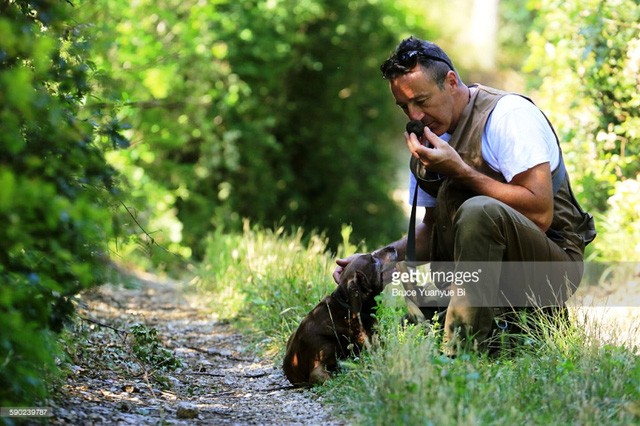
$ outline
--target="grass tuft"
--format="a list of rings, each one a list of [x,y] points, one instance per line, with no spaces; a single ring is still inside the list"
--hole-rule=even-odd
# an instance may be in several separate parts
[[[195,285],[201,291],[206,293],[213,309],[221,318],[236,321],[268,353],[281,355],[287,339],[305,315],[323,298],[336,288],[331,276],[334,266],[334,256],[327,252],[326,242],[321,236],[313,235],[306,239],[301,229],[288,233],[282,227],[274,231],[253,229],[246,223],[243,235],[214,234],[209,238],[207,253],[199,271]],[[352,254],[358,248],[349,243],[350,229],[346,227],[342,230],[345,242],[339,250],[341,256]]]
[[[622,346],[604,345],[592,338],[576,319],[558,326],[543,319],[534,327],[536,332],[515,350],[497,358],[475,353],[466,353],[454,359],[440,355],[438,335],[421,327],[400,325],[402,313],[383,306],[380,310],[379,344],[363,357],[357,368],[346,372],[340,380],[333,380],[322,390],[329,402],[341,408],[345,416],[356,419],[357,423],[374,425],[401,424],[453,425],[482,424],[639,424],[640,368],[637,355]]]

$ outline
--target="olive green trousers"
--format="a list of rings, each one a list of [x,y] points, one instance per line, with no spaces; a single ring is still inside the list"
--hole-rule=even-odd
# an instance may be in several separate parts
[[[583,254],[566,250],[547,237],[531,220],[502,202],[486,196],[474,196],[462,203],[453,219],[453,225],[449,231],[453,233],[453,252],[449,254],[456,265],[480,265],[479,281],[469,280],[455,284],[446,312],[444,324],[444,352],[454,356],[461,346],[482,349],[487,347],[490,334],[495,328],[495,312],[518,309],[522,306],[521,299],[515,306],[511,304],[508,295],[514,295],[517,300],[528,289],[532,289],[529,306],[542,307],[553,305],[561,306],[580,283],[583,272]],[[538,298],[540,292],[549,293]]]

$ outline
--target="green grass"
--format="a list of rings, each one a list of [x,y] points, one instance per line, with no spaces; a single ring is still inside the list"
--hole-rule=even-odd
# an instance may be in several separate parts
[[[325,241],[319,236],[304,237],[302,230],[287,234],[283,227],[275,231],[250,229],[247,224],[242,235],[215,234],[209,238],[206,256],[200,267],[195,285],[201,291],[206,293],[213,309],[221,318],[236,321],[243,330],[248,330],[247,335],[265,351],[276,356],[281,355],[287,339],[305,315],[325,296],[336,288],[331,276],[334,266],[334,260],[326,251]],[[344,254],[351,254],[355,248],[347,242],[339,250]],[[345,228],[344,234],[348,242],[349,231]]]
[[[431,424],[435,425],[498,424],[617,425],[640,424],[640,365],[636,350],[619,345],[604,344],[597,338],[599,326],[574,317],[568,326],[557,329],[543,324],[541,333],[529,339],[514,353],[496,358],[470,353],[451,359],[439,354],[439,335],[422,327],[400,326],[404,308],[386,292],[380,299],[378,336],[371,349],[359,359],[345,364],[344,371],[326,384],[313,389],[350,423],[372,425]],[[200,272],[198,287],[213,301],[212,306],[219,315],[235,321],[259,343],[259,348],[280,363],[286,340],[305,314],[335,287],[331,278],[334,256],[329,255],[321,238],[314,237],[305,245],[301,231],[293,233],[254,230],[246,228],[243,235],[215,235],[210,238],[208,254]],[[356,249],[349,244],[346,231],[344,252],[352,252]]]
[[[488,424],[594,424],[640,424],[640,364],[637,356],[623,347],[598,344],[590,339],[585,330],[576,325],[570,325],[559,330],[544,329],[542,334],[533,337],[516,352],[496,359],[470,352],[452,360],[440,354],[437,336],[421,327],[401,327],[399,314],[381,308],[380,343],[362,359],[359,365],[325,387],[324,391],[329,401],[341,407],[347,417],[354,418],[357,423],[374,425],[403,424],[463,425]]]

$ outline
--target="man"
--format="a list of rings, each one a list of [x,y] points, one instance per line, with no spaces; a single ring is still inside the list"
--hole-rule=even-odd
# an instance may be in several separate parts
[[[562,267],[544,273],[561,304],[579,283],[583,272],[583,249],[595,236],[592,217],[581,210],[572,193],[555,133],[543,114],[531,101],[521,96],[478,85],[467,86],[463,83],[445,52],[433,43],[411,37],[402,41],[381,68],[397,104],[410,120],[419,120],[424,127],[424,134],[405,133],[405,140],[412,157],[410,194],[418,184],[417,205],[425,207],[424,219],[415,228],[416,261],[449,261],[459,266],[468,262],[485,262],[489,267],[484,270],[480,282],[463,284],[464,291],[453,293],[446,310],[444,325],[445,350],[452,354],[460,344],[472,344],[485,347],[494,324],[495,306],[509,306],[503,295],[522,288],[541,288],[532,274],[507,275],[501,265],[561,262]],[[391,244],[402,260],[407,251],[407,237]],[[351,259],[337,259],[336,278]]]

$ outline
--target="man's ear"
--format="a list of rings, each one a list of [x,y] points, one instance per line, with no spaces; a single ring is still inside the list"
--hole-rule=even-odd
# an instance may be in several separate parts
[[[347,292],[349,300],[349,304],[352,312],[360,312],[362,307],[362,301],[370,291],[369,281],[365,275],[360,271],[356,271],[353,277],[348,280],[347,287]]]
[[[457,90],[459,85],[458,76],[456,72],[450,69],[445,78],[445,85],[451,89],[452,90]]]

